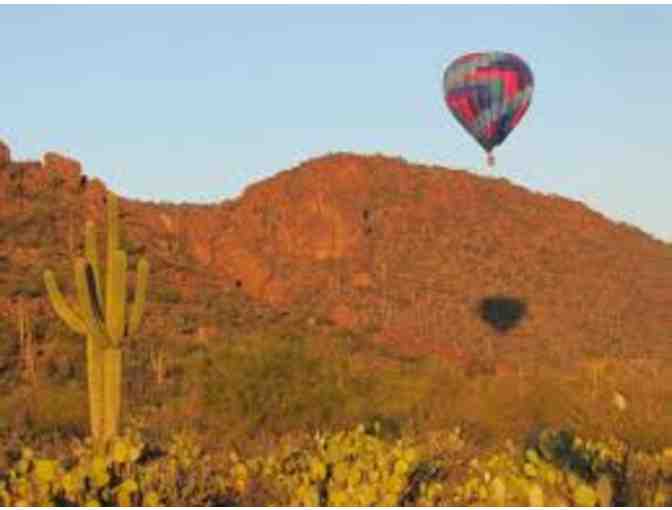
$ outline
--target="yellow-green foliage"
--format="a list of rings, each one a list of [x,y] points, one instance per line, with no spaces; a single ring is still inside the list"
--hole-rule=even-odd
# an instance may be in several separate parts
[[[371,386],[367,377],[355,377],[346,372],[342,372],[331,362],[312,354],[309,343],[304,338],[291,336],[250,335],[233,342],[221,342],[208,348],[203,359],[185,355],[178,362],[192,378],[201,381],[206,409],[210,415],[230,432],[241,427],[247,433],[265,432],[279,434],[309,426],[324,428],[340,419],[356,418],[354,423],[363,421]],[[340,376],[343,384],[336,384]]]
[[[607,441],[585,441],[566,432],[558,433],[548,430],[542,433],[536,447],[526,449],[522,457],[514,450],[503,450],[483,458],[476,458],[471,461],[466,481],[455,489],[452,503],[458,505],[523,506],[663,506],[672,504],[672,484],[668,481],[672,471],[672,449],[653,455],[642,452],[632,452],[626,444],[614,439]]]
[[[362,425],[354,429],[323,435],[316,435],[314,443],[306,449],[286,450],[280,454],[252,460],[246,465],[239,468],[239,475],[248,472],[271,486],[277,500],[275,504],[297,506],[371,506],[375,505],[392,506],[408,503],[431,505],[443,487],[436,479],[440,466],[421,461],[418,449],[406,440],[386,441],[366,432]]]
[[[470,464],[470,472],[467,481],[455,490],[454,503],[458,505],[519,506],[594,506],[599,500],[597,485],[584,480],[574,472],[563,470],[543,459],[533,450],[528,450],[523,460],[508,452],[501,452],[482,459],[473,459]],[[601,485],[606,484],[604,505],[610,506],[613,492],[609,478],[599,478]]]
[[[658,453],[636,452],[630,456],[627,468],[627,478],[630,483],[630,504],[638,506],[672,506],[672,448],[667,448]]]
[[[177,435],[158,459],[150,461],[141,458],[151,452],[136,434],[114,438],[105,456],[88,444],[73,443],[64,458],[58,459],[41,458],[28,448],[23,448],[20,458],[4,476],[4,481],[0,483],[0,503],[7,506],[172,506],[178,505],[197,506],[224,502],[226,487],[225,478],[217,474],[209,456],[204,454],[189,438]]]
[[[126,288],[127,256],[119,247],[118,203],[116,195],[109,193],[107,197],[108,209],[106,280],[104,288],[98,261],[96,233],[93,222],[87,222],[85,233],[85,257],[75,259],[75,277],[79,304],[75,307],[69,305],[57,286],[55,278],[51,271],[45,271],[45,281],[51,302],[58,314],[72,330],[87,337],[86,345],[91,435],[98,444],[102,445],[118,434],[121,405],[122,363],[120,344],[122,338],[137,333],[143,312],[149,269],[149,263],[144,259],[139,261],[135,298],[131,312],[127,315]]]
[[[175,433],[166,446],[148,445],[134,432],[115,438],[104,455],[88,443],[74,442],[63,449],[58,458],[52,458],[40,451],[24,447],[12,465],[0,475],[0,504],[7,506],[81,505],[92,506],[201,506],[205,505],[388,506],[486,505],[491,506],[609,506],[622,505],[663,506],[672,504],[672,448],[656,453],[633,451],[619,440],[587,441],[564,432],[544,431],[527,448],[519,449],[510,442],[492,452],[469,456],[473,451],[457,429],[442,437],[443,446],[431,445],[429,437],[405,437],[395,440],[381,438],[376,431],[359,427],[330,433],[317,433],[312,438],[285,436],[265,454],[247,459],[238,453],[221,449],[205,451],[193,433]]]

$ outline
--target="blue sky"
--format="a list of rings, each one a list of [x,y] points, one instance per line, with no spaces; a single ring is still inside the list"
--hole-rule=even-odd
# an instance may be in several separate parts
[[[483,153],[444,108],[440,90],[443,68],[463,52],[483,50],[512,51],[527,60],[535,75],[536,87],[531,109],[516,130],[498,150],[495,173],[534,190],[575,198],[615,220],[629,222],[660,238],[672,239],[672,6],[313,6],[4,6],[0,6],[0,44],[4,56],[0,72],[0,138],[8,141],[17,159],[37,159],[48,149],[66,153],[82,161],[88,174],[101,178],[115,190],[129,197],[178,201],[209,201],[236,196],[245,186],[309,158],[335,151],[389,154],[417,162],[466,168],[485,175]]]

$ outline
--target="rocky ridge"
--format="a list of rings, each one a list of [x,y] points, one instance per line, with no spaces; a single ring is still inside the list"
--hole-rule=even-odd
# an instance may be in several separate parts
[[[121,205],[128,237],[151,258],[180,254],[197,266],[202,277],[219,290],[237,289],[253,301],[280,311],[306,306],[338,327],[370,331],[377,342],[407,357],[432,353],[469,363],[482,358],[496,360],[497,370],[506,371],[521,360],[559,365],[587,356],[669,357],[672,353],[672,248],[628,224],[616,223],[574,200],[531,192],[504,179],[489,178],[446,168],[411,164],[399,158],[338,153],[312,159],[247,188],[239,198],[209,205],[153,203],[123,199]],[[66,198],[77,218],[102,219],[105,184],[86,176],[77,160],[47,152],[41,161],[12,162],[9,148],[0,143],[0,222],[10,224],[35,197],[53,194]],[[482,311],[486,300],[519,303],[521,312],[505,329],[497,326],[498,315],[508,314],[504,305],[489,318]],[[200,292],[202,281],[176,267],[170,277],[186,296]],[[55,236],[66,246],[68,231],[65,211],[50,211]],[[7,236],[0,251],[10,271],[18,249]],[[24,251],[23,256],[41,257],[40,250]]]

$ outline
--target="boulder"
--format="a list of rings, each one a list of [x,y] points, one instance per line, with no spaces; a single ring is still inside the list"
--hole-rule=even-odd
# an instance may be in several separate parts
[[[0,169],[4,168],[4,167],[8,166],[11,161],[11,154],[9,146],[5,144],[1,139],[0,141]]]
[[[66,180],[75,179],[79,180],[81,173],[81,163],[73,159],[54,152],[48,152],[43,155],[42,162],[44,169],[51,170],[60,173]]]

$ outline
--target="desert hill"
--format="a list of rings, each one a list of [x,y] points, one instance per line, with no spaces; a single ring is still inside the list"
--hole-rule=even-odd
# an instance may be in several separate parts
[[[209,205],[154,203],[123,199],[121,203],[129,254],[145,253],[152,260],[155,289],[149,299],[189,307],[200,332],[219,320],[204,303],[214,294],[236,295],[246,311],[235,319],[249,326],[257,320],[273,321],[302,310],[325,326],[368,332],[376,343],[400,355],[412,357],[429,353],[503,373],[522,362],[564,367],[586,357],[669,358],[672,353],[672,256],[670,246],[629,225],[616,223],[580,203],[557,196],[535,193],[502,179],[483,177],[447,168],[416,165],[397,158],[339,153],[313,159],[248,187],[239,198]],[[81,248],[83,220],[90,218],[103,225],[104,183],[86,177],[79,162],[48,152],[40,162],[14,162],[5,146],[0,153],[0,290],[5,316],[9,318],[14,297],[30,295],[37,314],[52,314],[43,294],[40,273],[44,267],[55,267],[69,279],[69,258]],[[166,315],[162,310],[149,307],[149,327]]]

